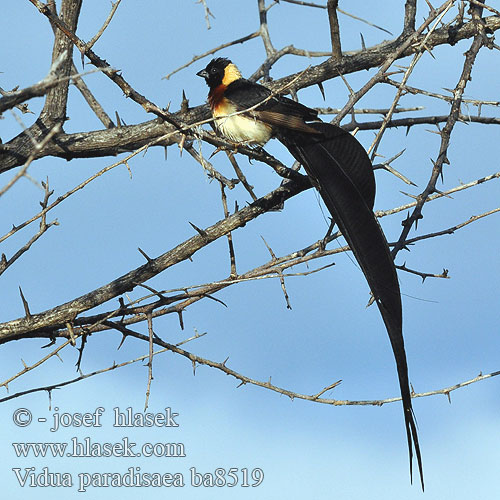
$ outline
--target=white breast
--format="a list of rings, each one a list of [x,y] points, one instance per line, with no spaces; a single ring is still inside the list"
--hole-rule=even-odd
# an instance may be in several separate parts
[[[235,142],[250,142],[255,144],[264,145],[271,137],[271,127],[250,117],[242,115],[236,115],[217,119],[215,120],[215,124],[219,131],[226,137]]]

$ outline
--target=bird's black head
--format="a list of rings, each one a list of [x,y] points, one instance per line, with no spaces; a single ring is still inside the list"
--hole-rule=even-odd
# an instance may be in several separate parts
[[[206,67],[206,68],[198,72],[197,75],[204,78],[208,86],[212,89],[222,84],[227,85],[236,79],[241,78],[241,74],[234,64],[228,58],[214,58]]]

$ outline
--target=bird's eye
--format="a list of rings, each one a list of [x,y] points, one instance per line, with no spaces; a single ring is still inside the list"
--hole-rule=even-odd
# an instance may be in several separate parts
[[[216,69],[215,67],[211,69],[210,72],[212,74],[216,74],[217,72],[217,67]]]

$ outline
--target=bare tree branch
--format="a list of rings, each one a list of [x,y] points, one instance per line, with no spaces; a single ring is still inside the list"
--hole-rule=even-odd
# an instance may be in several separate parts
[[[330,31],[332,51],[332,59],[339,62],[342,58],[342,53],[340,37],[339,25],[337,15],[338,0],[328,0],[327,3],[328,16],[330,25]]]

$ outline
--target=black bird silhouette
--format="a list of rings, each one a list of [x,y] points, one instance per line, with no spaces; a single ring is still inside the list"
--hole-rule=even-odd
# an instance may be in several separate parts
[[[246,142],[263,146],[272,137],[277,138],[304,167],[354,254],[365,276],[381,314],[387,330],[396,362],[403,407],[409,454],[410,474],[412,478],[413,446],[416,454],[422,489],[424,485],[422,463],[408,380],[408,371],[402,331],[402,308],[398,278],[385,236],[373,213],[375,182],[372,165],[365,150],[351,134],[337,126],[319,121],[316,111],[281,95],[274,95],[268,88],[244,79],[236,66],[227,58],[216,58],[196,74],[205,79],[210,89],[208,99],[216,127],[223,136],[237,143]]]

